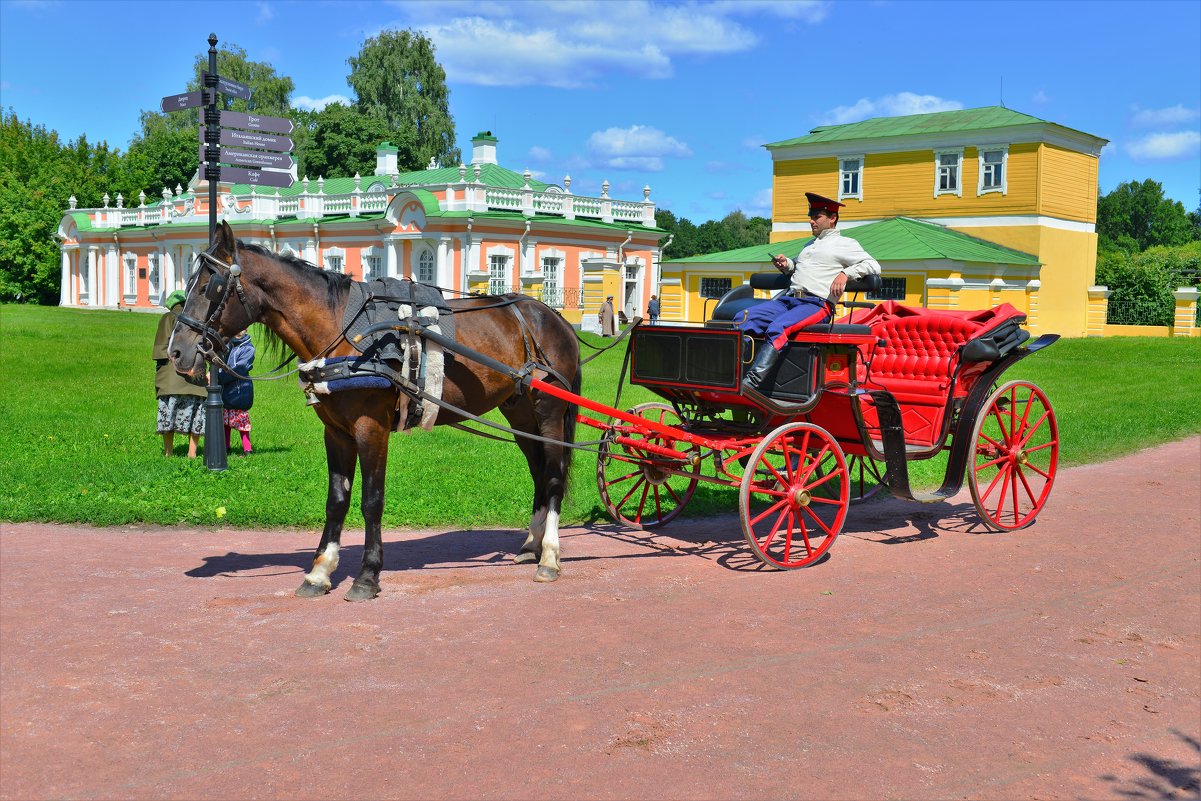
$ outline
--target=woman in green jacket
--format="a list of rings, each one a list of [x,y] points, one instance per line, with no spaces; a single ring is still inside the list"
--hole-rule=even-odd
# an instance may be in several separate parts
[[[169,359],[168,344],[178,316],[187,297],[183,291],[177,290],[164,297],[163,304],[169,311],[160,318],[155,338],[152,357],[156,362],[155,385],[157,400],[157,431],[163,438],[165,456],[172,456],[175,432],[185,433],[189,436],[188,458],[196,458],[199,439],[204,433],[205,415],[204,403],[207,393],[204,387],[190,383],[176,372]]]

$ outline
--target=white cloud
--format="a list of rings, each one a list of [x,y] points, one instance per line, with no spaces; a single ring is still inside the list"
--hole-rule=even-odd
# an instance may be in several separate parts
[[[1201,110],[1188,108],[1180,104],[1171,107],[1159,109],[1140,109],[1136,106],[1130,121],[1131,125],[1137,127],[1162,127],[1176,125],[1193,121],[1201,117]]]
[[[861,98],[851,106],[840,106],[826,113],[822,118],[823,124],[845,124],[883,116],[900,116],[958,110],[963,108],[963,104],[958,101],[948,100],[931,95],[919,95],[908,91],[896,94],[883,96],[875,99]]]
[[[275,16],[273,8],[269,3],[263,2],[257,3],[258,13],[256,20],[257,23],[261,25],[271,21]]]
[[[750,216],[762,216],[771,219],[772,207],[772,191],[771,186],[758,191],[745,206],[743,210]]]
[[[664,170],[664,157],[688,157],[693,154],[688,145],[652,127],[639,125],[634,125],[628,128],[610,128],[592,133],[586,144],[588,151],[598,158],[603,165],[617,169],[640,170],[656,172]]]
[[[331,104],[336,103],[348,106],[354,105],[348,97],[337,94],[332,94],[321,98],[313,98],[306,96],[299,96],[292,99],[291,104],[294,107],[307,110],[318,111]]]
[[[1154,133],[1126,144],[1126,151],[1136,160],[1142,161],[1157,160],[1172,160],[1184,158],[1196,158],[1201,147],[1201,133],[1193,131],[1172,133]]]
[[[829,4],[812,0],[751,0],[686,3],[655,3],[643,0],[598,3],[585,0],[533,0],[517,3],[462,2],[456,3],[410,2],[396,5],[406,18],[398,27],[418,27],[435,43],[438,59],[451,81],[491,86],[544,85],[563,88],[585,87],[618,75],[644,80],[671,77],[675,71],[674,61],[681,57],[747,52],[759,44],[759,37],[738,16],[773,17],[816,25],[826,17]]]
[[[528,150],[528,155],[530,159],[536,162],[545,162],[549,161],[553,158],[553,154],[549,149],[539,146],[533,146]]]
[[[1044,105],[1050,102],[1050,98],[1044,91],[1040,89],[1033,95],[1031,99],[1034,104]]]

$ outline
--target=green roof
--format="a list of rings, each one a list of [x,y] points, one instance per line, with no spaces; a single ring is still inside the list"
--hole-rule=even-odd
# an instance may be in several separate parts
[[[457,184],[460,180],[458,166],[399,173],[396,183],[402,188],[420,187],[432,185]],[[519,189],[526,185],[523,175],[495,164],[482,164],[481,168],[480,183],[492,187]],[[326,177],[322,188],[326,195],[348,194],[354,191],[354,179],[345,177]],[[360,190],[365,191],[373,184],[378,182],[390,188],[392,184],[391,176],[368,175],[360,178]],[[280,196],[294,196],[304,193],[304,180],[297,180],[291,187],[277,190]],[[252,187],[247,184],[234,184],[231,191],[239,195],[249,195]],[[536,191],[542,191],[551,185],[531,178],[530,187]],[[309,177],[309,192],[316,192],[318,188],[317,178]],[[474,180],[474,167],[468,165],[466,175],[468,181]],[[258,194],[273,194],[273,190],[257,187]]]
[[[1032,266],[1041,264],[1035,256],[1008,248],[949,229],[943,226],[903,217],[897,217],[844,230],[841,235],[857,240],[878,262],[943,260]],[[812,240],[812,236],[803,238],[678,259],[663,260],[663,265],[678,264],[766,264],[777,252],[793,256]]]
[[[808,135],[768,144],[768,148],[841,141],[972,131],[1026,125],[1041,125],[1052,124],[1059,128],[1065,127],[1000,106],[989,106],[980,108],[893,117],[879,117],[848,124],[820,126],[812,129]]]

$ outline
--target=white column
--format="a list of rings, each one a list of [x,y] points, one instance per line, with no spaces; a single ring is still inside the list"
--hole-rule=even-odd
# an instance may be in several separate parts
[[[176,289],[178,284],[176,274],[174,246],[163,248],[161,285],[163,297]]]
[[[68,306],[73,299],[70,294],[71,276],[71,265],[70,252],[64,248],[61,251],[60,306]]]
[[[453,288],[453,280],[452,276],[453,258],[452,241],[447,238],[442,238],[437,242],[436,257],[436,272],[435,281],[438,286],[445,288]]]
[[[385,277],[399,277],[399,262],[397,250],[398,242],[393,239],[385,239],[384,242],[386,260],[385,267]]]
[[[88,305],[93,306],[97,305],[97,301],[99,294],[96,288],[98,247],[88,247],[87,272]]]
[[[121,281],[121,265],[118,252],[115,244],[111,244],[106,248],[105,263],[105,290],[107,303],[119,307],[122,296],[123,288]]]

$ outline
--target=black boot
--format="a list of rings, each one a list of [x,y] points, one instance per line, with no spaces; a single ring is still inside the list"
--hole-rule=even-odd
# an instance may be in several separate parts
[[[762,394],[762,388],[768,384],[775,371],[781,353],[765,341],[761,346],[752,365],[746,371],[743,376],[742,385],[744,389],[751,389],[757,394]]]

